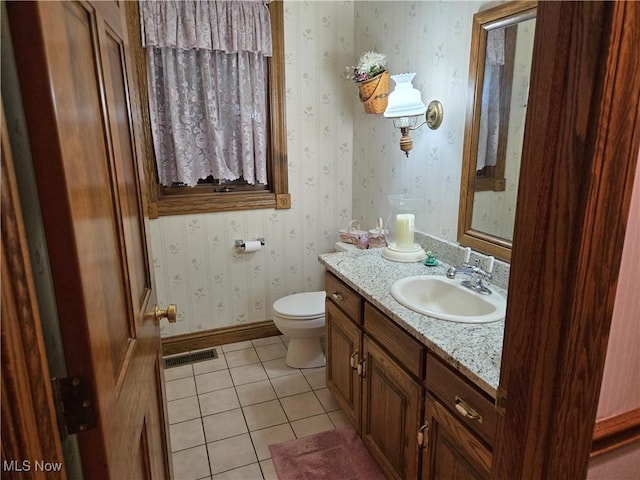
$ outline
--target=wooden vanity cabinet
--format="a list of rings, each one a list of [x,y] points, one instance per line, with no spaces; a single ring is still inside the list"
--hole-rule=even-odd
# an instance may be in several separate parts
[[[361,424],[361,418],[360,414],[361,398],[360,378],[357,372],[357,359],[361,351],[361,331],[355,323],[331,301],[327,298],[325,310],[325,329],[326,367],[326,380],[327,386],[355,428],[360,432]]]
[[[427,348],[331,273],[326,274],[326,370],[327,386],[361,436],[362,440],[389,479],[424,480],[490,479],[493,443],[497,420],[493,399],[433,354],[427,352]]]
[[[361,426],[361,391],[360,378],[357,371],[358,362],[362,351],[362,331],[361,326],[363,322],[362,307],[363,301],[361,297],[349,287],[332,275],[327,273],[325,282],[327,295],[325,306],[325,330],[326,380],[327,386],[355,428],[360,432]]]
[[[421,385],[372,339],[365,334],[364,341],[364,361],[362,365],[362,421],[361,438],[368,449],[377,460],[388,478],[399,479],[419,479],[419,453],[416,432],[420,425],[422,404],[424,393]]]
[[[426,385],[428,392],[425,403],[424,422],[422,430],[422,446],[424,450],[422,466],[422,480],[445,480],[490,479],[492,456],[491,450],[494,438],[497,420],[497,415],[493,400],[433,355],[427,354]]]
[[[359,303],[351,295],[353,291],[331,274],[327,274],[326,328],[327,386],[352,422],[368,449],[378,462],[387,477],[391,479],[418,479],[420,475],[419,465],[420,453],[417,443],[416,433],[421,424],[424,392],[420,375],[424,367],[426,348],[372,306],[365,302]]]
[[[418,447],[416,432],[421,424],[421,420],[424,391],[421,380],[426,348],[370,304],[364,303],[364,361],[361,368],[362,388],[362,426],[361,437],[368,448],[379,461],[388,478],[407,479],[419,479],[419,469],[420,453]]]
[[[422,480],[474,480],[490,478],[492,454],[486,445],[480,441],[458,420],[450,410],[445,407],[436,399],[428,393],[425,405],[425,422],[423,446],[424,450],[422,468]]]

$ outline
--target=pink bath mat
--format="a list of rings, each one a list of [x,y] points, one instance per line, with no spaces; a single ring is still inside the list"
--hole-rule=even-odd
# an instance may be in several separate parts
[[[366,449],[361,439],[351,426],[342,426],[332,430],[286,442],[269,446],[274,466],[279,480],[385,480],[384,475],[376,462]]]

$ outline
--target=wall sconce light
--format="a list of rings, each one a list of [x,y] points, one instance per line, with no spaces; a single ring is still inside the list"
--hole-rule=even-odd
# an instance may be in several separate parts
[[[409,157],[409,152],[413,147],[413,142],[409,134],[409,130],[415,130],[425,124],[431,129],[435,130],[441,125],[443,117],[443,109],[442,105],[438,100],[431,101],[427,107],[422,101],[420,92],[412,86],[412,81],[416,73],[403,73],[390,76],[395,81],[395,85],[394,91],[389,94],[387,107],[383,114],[385,118],[391,118],[395,127],[401,129],[400,149],[405,152],[406,156]],[[419,125],[416,125],[420,119],[426,112],[426,120]]]

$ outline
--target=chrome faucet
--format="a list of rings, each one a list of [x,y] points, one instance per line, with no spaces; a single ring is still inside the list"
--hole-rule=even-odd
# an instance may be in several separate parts
[[[465,250],[465,257],[464,261],[460,266],[454,267],[450,267],[445,275],[451,279],[455,278],[457,274],[464,274],[471,275],[472,279],[463,280],[460,284],[478,293],[485,295],[489,295],[493,292],[483,283],[483,280],[491,280],[494,263],[495,260],[493,256],[488,257],[488,266],[486,271],[481,268],[479,259],[476,259],[473,266],[469,263],[471,250],[468,246]]]

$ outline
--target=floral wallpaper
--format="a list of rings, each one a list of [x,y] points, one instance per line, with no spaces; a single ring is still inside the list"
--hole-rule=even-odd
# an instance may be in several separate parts
[[[290,190],[293,207],[289,210],[259,210],[163,217],[150,221],[157,295],[160,304],[177,303],[179,320],[174,324],[161,323],[163,337],[270,319],[272,303],[279,297],[297,292],[324,289],[323,269],[317,260],[318,254],[333,251],[338,231],[352,218],[352,179],[354,87],[339,76],[346,65],[352,64],[354,55],[354,2],[315,1],[286,1],[285,6],[286,105]],[[252,240],[260,237],[265,239],[265,246],[258,252],[240,253],[234,247],[235,239]]]
[[[323,271],[316,256],[333,250],[339,228],[345,228],[351,219],[358,219],[362,228],[373,228],[378,217],[387,218],[390,213],[387,196],[393,193],[413,193],[424,197],[424,210],[416,213],[416,228],[447,241],[456,240],[461,165],[472,15],[484,4],[480,2],[414,1],[285,1],[286,102],[290,189],[293,207],[289,210],[263,210],[162,217],[151,222],[156,287],[160,304],[177,303],[179,312],[177,324],[162,323],[163,337],[270,319],[272,302],[285,294],[323,289]],[[421,91],[425,103],[437,98],[444,105],[444,122],[434,132],[425,126],[411,133],[415,145],[408,158],[399,149],[399,131],[381,115],[365,114],[354,84],[343,78],[344,69],[355,64],[362,52],[373,50],[387,55],[390,73],[417,72],[413,85]],[[264,236],[266,245],[258,252],[241,254],[233,248],[235,239],[251,240]]]
[[[461,168],[464,134],[471,31],[473,14],[487,3],[454,1],[372,2],[355,2],[355,49],[357,54],[363,51],[374,50],[387,54],[389,73],[417,72],[412,84],[422,93],[422,100],[427,104],[435,98],[442,103],[444,110],[443,124],[436,130],[430,130],[426,125],[410,133],[415,145],[407,158],[399,147],[400,132],[381,116],[365,114],[361,108],[356,108],[354,126],[354,216],[363,224],[372,225],[377,217],[387,218],[391,212],[387,196],[396,193],[410,193],[424,198],[424,208],[416,214],[416,229],[449,241],[456,241]],[[390,90],[395,85],[390,80]]]

